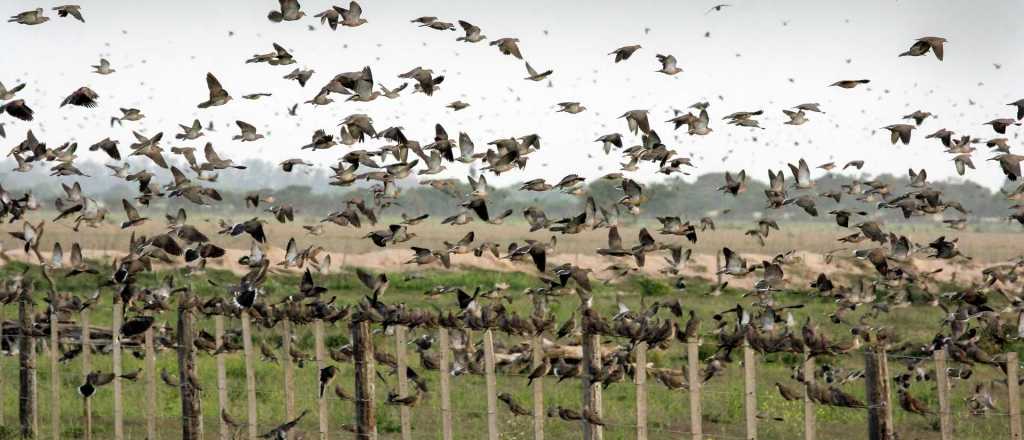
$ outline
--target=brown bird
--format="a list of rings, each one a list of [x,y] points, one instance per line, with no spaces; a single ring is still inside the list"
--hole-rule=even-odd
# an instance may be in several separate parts
[[[935,414],[928,409],[924,403],[910,394],[909,391],[901,387],[898,391],[900,406],[906,411],[924,416]]]
[[[780,394],[786,401],[790,401],[799,400],[803,398],[803,396],[795,390],[792,389],[777,381],[775,384]]]
[[[643,46],[640,45],[631,45],[627,46],[624,46],[614,50],[607,55],[615,55],[615,63],[622,61],[627,60],[638,50]]]
[[[858,80],[842,80],[831,84],[830,86],[835,86],[840,87],[846,89],[851,89],[857,87],[858,85],[867,84],[871,81],[867,79],[860,79]]]
[[[511,413],[516,416],[532,416],[532,412],[526,409],[516,402],[510,394],[506,392],[503,392],[497,395],[498,400],[504,402],[508,407]]]
[[[908,56],[921,56],[927,54],[929,51],[933,52],[937,59],[942,61],[944,56],[944,43],[948,41],[944,38],[938,37],[922,37],[917,39],[915,43],[905,52],[899,54],[899,57]]]
[[[98,94],[88,87],[81,87],[72,93],[62,101],[60,107],[67,105],[79,106],[89,108],[93,108],[97,106]]]
[[[542,363],[533,369],[528,376],[528,382],[527,386],[533,385],[532,384],[535,379],[542,378],[548,374],[550,370],[551,366],[550,361],[545,357]]]

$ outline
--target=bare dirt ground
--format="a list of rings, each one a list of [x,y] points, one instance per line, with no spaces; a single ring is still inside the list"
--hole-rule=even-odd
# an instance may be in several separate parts
[[[870,265],[855,259],[850,251],[835,256],[831,264],[826,263],[824,255],[810,252],[795,252],[791,258],[791,264],[785,265],[786,279],[790,287],[805,288],[820,274],[854,276],[874,270]],[[334,273],[341,268],[357,267],[380,272],[405,272],[425,269],[446,270],[438,264],[423,266],[408,263],[413,253],[407,248],[391,248],[359,253],[321,252],[319,259],[323,262],[325,255],[330,255],[331,267],[323,270]],[[989,265],[973,261],[959,260],[955,262],[919,257],[906,264],[921,273],[942,270],[934,276],[941,281],[976,282],[980,280],[982,269]],[[487,254],[481,257],[466,255],[452,255],[452,270],[471,269],[505,272],[537,273],[530,263],[512,261]],[[599,280],[615,280],[615,274],[607,267],[618,262],[616,258],[577,253],[557,253],[548,257],[549,267],[567,262],[593,271],[593,276]],[[714,281],[716,269],[721,264],[713,254],[695,254],[679,268],[684,278],[696,277]],[[249,253],[248,249],[227,249],[225,257],[208,260],[207,267],[229,270],[237,274],[243,274],[249,269],[238,262],[239,258]],[[668,252],[659,252],[648,257],[645,267],[634,273],[665,277],[660,271],[670,265],[661,256]],[[109,265],[115,260],[126,255],[123,250],[83,250],[85,258]],[[739,278],[728,276],[723,278],[731,287],[750,288],[759,277],[754,274]],[[1,261],[35,261],[19,249],[6,248]],[[760,253],[745,253],[744,257],[750,265],[760,265],[761,261],[771,260],[775,255]],[[269,246],[266,250],[272,261],[282,261],[285,253],[284,248]],[[278,268],[274,270],[297,272],[304,269],[294,268],[286,269]],[[42,251],[44,258],[50,258],[50,252]]]

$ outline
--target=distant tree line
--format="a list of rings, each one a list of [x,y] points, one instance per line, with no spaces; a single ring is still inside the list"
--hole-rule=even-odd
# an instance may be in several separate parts
[[[752,177],[748,177],[747,190],[735,197],[716,190],[725,182],[723,173],[707,173],[690,182],[677,178],[645,184],[644,189],[650,200],[642,207],[641,218],[676,216],[693,220],[706,216],[742,221],[763,216],[808,221],[833,221],[828,211],[838,209],[873,211],[879,200],[871,203],[858,201],[856,195],[844,194],[840,203],[818,196],[817,204],[820,215],[815,219],[793,205],[777,210],[766,210],[764,191],[768,185]],[[301,167],[291,173],[283,173],[276,164],[260,160],[247,160],[245,172],[221,172],[216,182],[198,182],[218,189],[225,201],[209,209],[209,214],[227,216],[243,213],[245,193],[256,192],[294,206],[300,215],[322,216],[333,210],[343,209],[347,199],[368,197],[366,189],[375,182],[361,182],[350,187],[327,186],[329,173],[325,168]],[[540,207],[552,218],[574,215],[584,208],[585,197],[552,192],[540,193],[520,191],[517,184],[489,190],[488,205],[495,214],[510,208],[514,210],[513,219],[520,219],[522,210],[530,206]],[[942,191],[944,200],[958,200],[970,213],[968,217],[993,221],[1007,218],[1010,203],[1002,192],[1013,188],[1009,181],[1002,190],[994,192],[972,181],[930,182],[931,187]],[[427,213],[436,218],[442,218],[458,211],[460,200],[409,178],[400,182],[402,192],[396,206],[384,212],[384,216],[401,212],[412,214]],[[105,203],[115,213],[120,212],[120,198],[131,199],[138,194],[135,184],[112,177],[106,166],[93,162],[82,162],[79,167],[91,177],[61,177],[63,183],[81,182],[88,195]],[[31,191],[49,206],[62,192],[45,169],[37,167],[28,173],[1,172],[0,182],[6,190],[16,193]],[[610,207],[622,196],[616,182],[595,180],[588,184],[588,192],[600,206]],[[908,177],[884,174],[876,176],[859,176],[860,181],[874,180],[887,183],[892,197],[912,190]],[[827,174],[816,180],[814,192],[841,191],[841,185],[853,183],[854,179],[845,175]],[[153,208],[162,207],[169,212],[188,205],[190,212],[204,212],[183,199],[155,200]],[[898,209],[882,210],[885,220],[903,220]],[[470,192],[465,178],[456,182],[456,189],[463,194]],[[963,214],[949,209],[944,218],[962,218]],[[168,178],[166,171],[151,169],[161,181]],[[3,162],[2,169],[9,170],[15,165],[9,160]],[[622,220],[627,223],[633,219],[623,211]],[[910,221],[933,221],[929,219],[915,218]]]

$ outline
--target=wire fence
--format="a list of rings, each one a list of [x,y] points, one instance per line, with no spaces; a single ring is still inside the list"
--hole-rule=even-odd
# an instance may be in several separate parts
[[[879,411],[893,431],[924,432],[956,433],[958,438],[1012,435],[1021,428],[1016,353],[1000,354],[991,362],[963,362],[943,359],[945,371],[941,371],[935,354],[893,353],[863,349],[846,350],[841,356],[821,355],[811,383],[802,378],[799,353],[768,354],[754,353],[754,375],[743,374],[741,356],[721,366],[711,366],[717,355],[706,351],[693,361],[679,343],[649,350],[662,356],[647,365],[647,387],[637,388],[631,357],[617,365],[604,353],[636,346],[620,337],[606,337],[597,351],[598,365],[622,369],[615,380],[577,365],[585,361],[573,356],[552,357],[550,361],[568,369],[551,369],[542,381],[544,408],[568,410],[516,418],[500,401],[497,408],[487,408],[483,379],[494,373],[499,393],[509,393],[522,407],[532,409],[531,395],[522,392],[533,368],[531,338],[495,333],[503,347],[516,347],[518,358],[486,372],[482,337],[442,354],[434,340],[430,348],[416,348],[411,342],[398,346],[392,335],[377,331],[372,339],[383,362],[375,362],[376,394],[360,398],[344,364],[351,362],[341,346],[326,346],[319,360],[308,346],[293,356],[278,345],[268,348],[278,360],[275,368],[258,361],[261,371],[256,395],[261,397],[255,422],[263,431],[284,422],[283,398],[276,389],[316,415],[301,421],[296,429],[315,436],[318,401],[324,399],[328,413],[323,415],[331,432],[344,434],[357,425],[355,406],[371,406],[376,410],[381,437],[388,438],[396,430],[439,431],[440,394],[456,395],[447,406],[447,417],[458,418],[452,438],[473,438],[488,429],[481,421],[497,413],[508,420],[542,418],[551,435],[575,435],[599,423],[575,419],[582,410],[595,404],[583,391],[579,381],[594,380],[611,389],[601,405],[601,431],[644,433],[648,439],[659,435],[724,438],[772,438],[773,423],[792,433],[799,430],[800,408],[788,403],[780,388],[789,387],[801,402],[809,401],[815,415],[844,414],[808,424],[803,428],[829,430],[828,423],[836,422],[843,429]],[[125,356],[119,369],[125,377],[114,377],[129,397],[128,414],[119,415],[129,439],[150,423],[160,426],[161,436],[171,437],[182,420],[165,416],[175,412],[175,398],[183,383],[174,360],[180,348],[163,333],[154,338],[158,369],[143,364],[147,355],[145,337],[110,337],[120,332],[90,325],[90,341],[82,342],[82,327],[72,320],[60,321],[57,347],[52,347],[49,322],[39,321],[29,327],[39,356],[25,369],[40,379],[29,393],[22,392],[11,379],[0,382],[0,417],[13,421],[15,395],[45,412],[52,407],[62,408],[57,425],[66,427],[58,436],[37,426],[48,414],[35,413],[36,432],[62,438],[88,437],[80,428],[82,398],[66,399],[56,406],[43,390],[59,387],[57,395],[72,396],[90,372],[110,372],[115,339],[122,349],[138,356]],[[189,350],[202,360],[199,384],[204,402],[202,420],[207,437],[220,430],[222,410],[238,420],[246,420],[240,370],[244,365],[241,344],[213,346],[207,341]],[[21,322],[0,321],[1,374],[9,378],[20,363]],[[159,387],[159,413],[143,414],[136,389],[153,382]],[[407,353],[406,362],[414,377],[405,393],[397,395],[400,370],[388,365],[399,349]],[[93,439],[109,435],[110,409],[106,403],[93,406]],[[688,370],[708,375],[697,392],[700,406],[692,407],[684,396],[689,393]],[[196,331],[236,343],[241,336],[236,329],[216,332],[207,320],[196,324]],[[344,368],[319,397],[320,363]],[[255,327],[252,338],[259,338],[261,350],[270,341],[282,339],[280,328]],[[531,423],[499,425],[504,437],[528,438]],[[641,417],[629,400],[639,393],[660,405]],[[217,356],[225,359],[226,380],[215,385],[210,363],[203,360]],[[445,357],[451,371],[423,369],[423,356]],[[882,378],[867,378],[872,355],[887,362]],[[288,364],[296,373],[294,386],[288,390],[276,371]],[[868,380],[883,381],[888,389],[879,401],[868,394]],[[293,341],[308,341],[311,326],[292,325]],[[329,327],[336,340],[348,340],[344,322]],[[411,396],[419,397],[405,416],[396,403]],[[436,329],[414,328],[406,341],[436,333]],[[679,376],[681,383],[671,389],[661,381],[660,374]],[[679,411],[694,413],[702,426],[683,422]],[[51,358],[61,362],[56,381],[49,374]],[[447,392],[438,393],[441,374],[449,376]],[[229,402],[220,402],[216,390],[228,388]],[[72,365],[83,361],[88,351],[91,365],[76,370]],[[752,400],[744,399],[744,388],[756,389]],[[852,396],[855,406],[841,399],[834,401],[836,395]],[[407,416],[417,423],[394,423]],[[786,368],[762,368],[769,364],[783,364]],[[98,396],[111,392],[99,385]],[[939,387],[941,374],[949,384]],[[498,354],[512,354],[504,348]]]

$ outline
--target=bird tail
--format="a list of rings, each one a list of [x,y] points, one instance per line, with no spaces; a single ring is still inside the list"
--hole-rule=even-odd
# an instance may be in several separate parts
[[[277,11],[270,11],[268,14],[268,19],[273,22],[278,23],[282,22],[283,18],[283,14],[281,12]]]
[[[111,117],[110,123],[112,128],[115,122],[119,124],[117,125],[123,125],[123,124],[120,118],[115,117]]]

